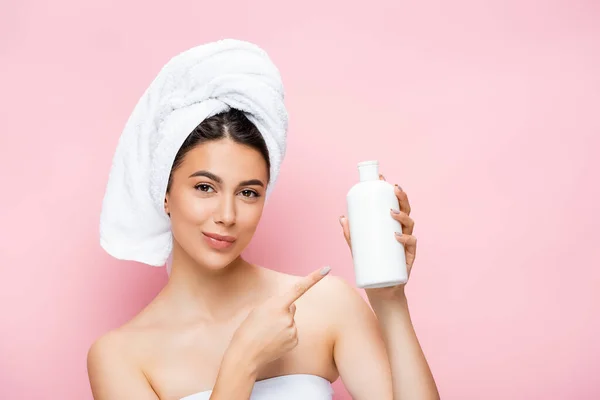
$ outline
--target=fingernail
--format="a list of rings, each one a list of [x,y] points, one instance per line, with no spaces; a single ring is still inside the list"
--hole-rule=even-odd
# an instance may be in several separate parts
[[[395,235],[401,237],[403,234],[399,232],[395,232]]]
[[[394,214],[399,214],[400,212],[399,210],[395,209],[391,209],[391,212]]]
[[[329,266],[325,266],[327,267],[323,267],[320,271],[321,276],[322,275],[326,275],[330,272],[331,268]]]
[[[395,186],[398,190],[402,191],[402,188],[397,184],[395,184]]]

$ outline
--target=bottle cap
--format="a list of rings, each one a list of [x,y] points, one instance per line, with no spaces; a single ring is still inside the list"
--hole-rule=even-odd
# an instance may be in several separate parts
[[[377,160],[373,160],[369,161],[365,161],[358,163],[359,177],[361,182],[365,181],[378,180],[379,178],[379,165]]]

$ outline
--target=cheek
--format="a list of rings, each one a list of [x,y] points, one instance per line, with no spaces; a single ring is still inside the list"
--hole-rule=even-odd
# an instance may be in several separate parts
[[[210,217],[214,206],[213,201],[206,199],[200,200],[191,194],[190,193],[186,193],[174,199],[172,209],[172,224],[191,225],[196,225],[203,222]]]
[[[263,209],[262,204],[254,204],[242,206],[239,210],[237,217],[237,223],[240,228],[247,232],[252,233],[256,230],[257,226],[260,221],[262,214]]]
[[[213,206],[211,201],[198,201],[197,199],[193,199],[186,204],[182,214],[184,215],[187,221],[196,224],[206,221],[210,217],[212,213]]]

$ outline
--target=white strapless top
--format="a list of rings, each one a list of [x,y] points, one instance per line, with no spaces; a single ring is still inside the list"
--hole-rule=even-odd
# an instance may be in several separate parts
[[[303,374],[290,374],[262,380],[255,382],[250,398],[250,400],[332,400],[333,389],[330,382],[326,379],[315,375]],[[180,400],[209,400],[212,391],[204,391],[184,397]]]

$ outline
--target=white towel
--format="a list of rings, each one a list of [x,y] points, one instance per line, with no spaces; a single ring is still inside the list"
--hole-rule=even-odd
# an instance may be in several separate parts
[[[171,221],[163,209],[168,178],[176,154],[186,138],[204,119],[232,108],[242,110],[264,137],[270,156],[270,182],[265,193],[268,198],[276,181],[285,152],[288,116],[284,103],[284,92],[280,73],[264,50],[251,43],[231,39],[227,39],[192,48],[174,57],[164,66],[137,103],[123,130],[115,152],[103,202],[100,220],[100,244],[113,257],[124,260],[132,260],[155,266],[163,266],[172,251]]]

